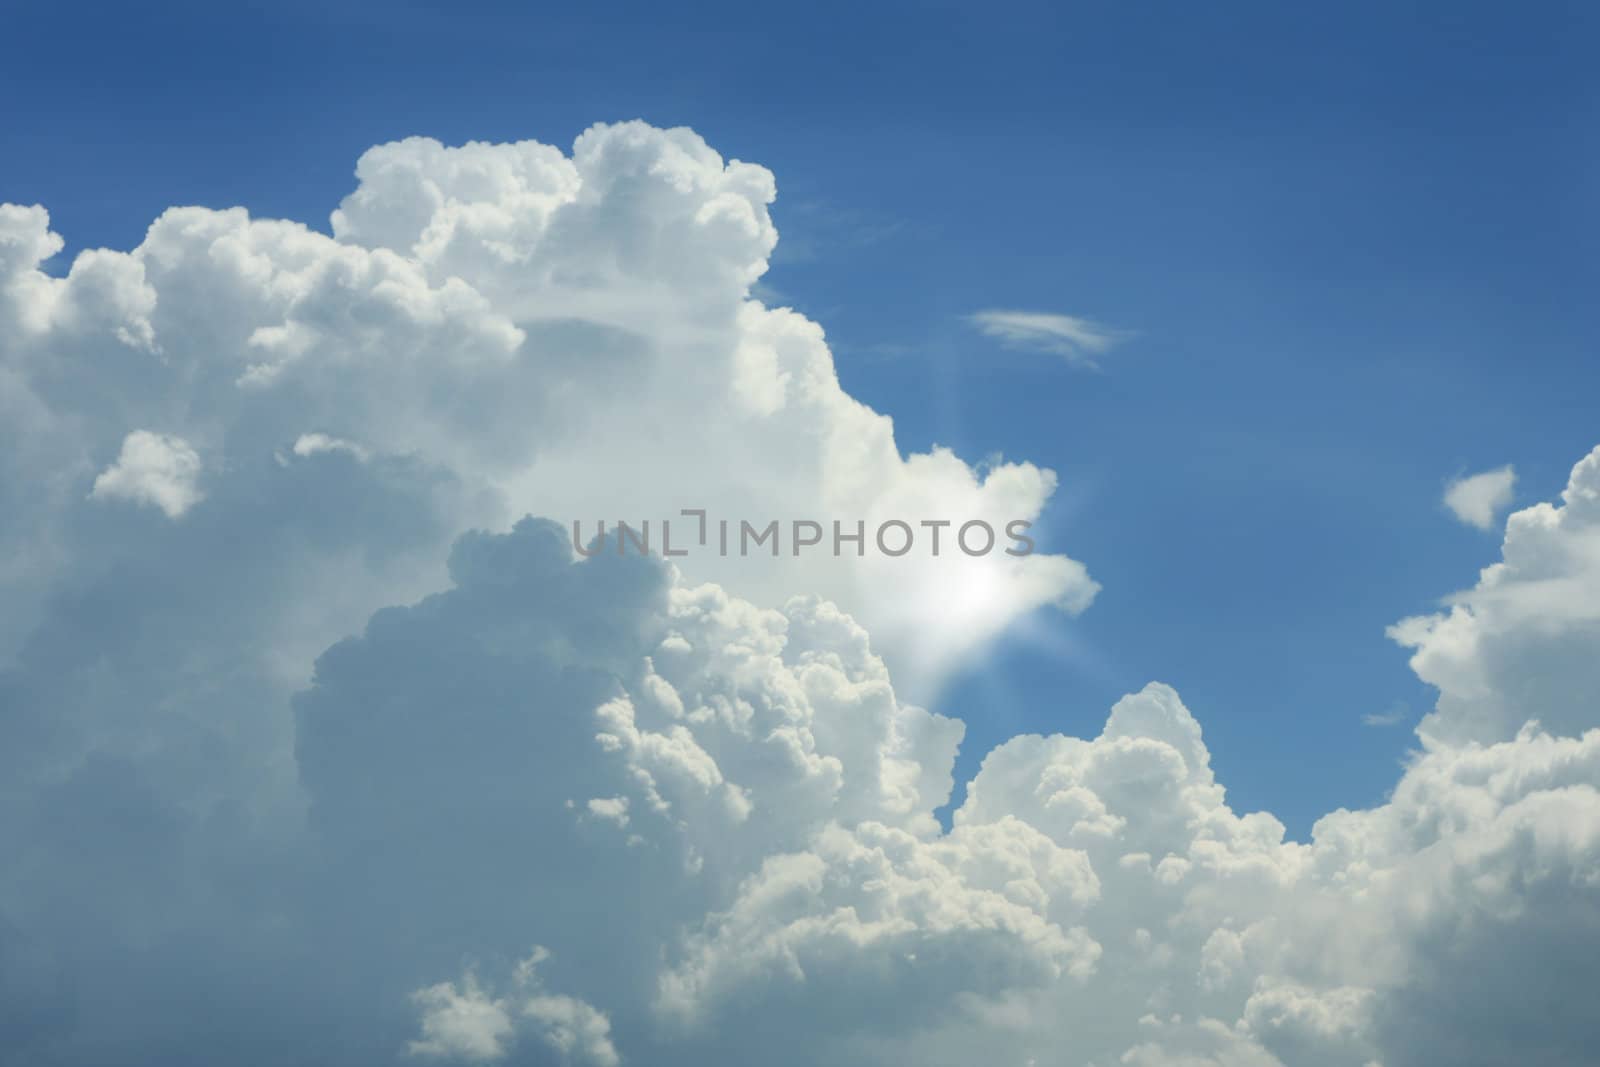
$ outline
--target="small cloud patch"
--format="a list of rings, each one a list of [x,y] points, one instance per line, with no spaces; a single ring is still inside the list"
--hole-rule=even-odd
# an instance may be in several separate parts
[[[1124,338],[1124,334],[1087,319],[1064,314],[1016,310],[989,309],[977,312],[968,317],[968,321],[984,334],[997,339],[1010,348],[1049,352],[1064,357],[1069,364],[1090,369],[1098,369],[1097,359]]]
[[[204,497],[197,486],[201,464],[197,451],[182,438],[138,430],[125,436],[117,461],[96,477],[90,495],[94,499],[120,499],[159,507],[168,518],[178,519]]]

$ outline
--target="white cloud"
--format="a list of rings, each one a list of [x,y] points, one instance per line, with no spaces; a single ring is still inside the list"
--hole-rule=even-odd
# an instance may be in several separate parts
[[[1600,448],[1575,465],[1559,506],[1543,502],[1511,514],[1506,521],[1502,560],[1483,570],[1475,587],[1453,596],[1447,611],[1402,620],[1389,629],[1391,638],[1414,651],[1410,664],[1418,675],[1441,691],[1437,707],[1417,728],[1425,740],[1457,742],[1502,740],[1516,735],[1525,721],[1536,720],[1565,734],[1594,723],[1592,694],[1600,691],[1600,658],[1593,653],[1600,644]]]
[[[1448,486],[1444,495],[1444,503],[1461,522],[1483,530],[1493,529],[1500,516],[1513,500],[1516,477],[1513,466],[1507,466],[1455,479]]]
[[[1443,1041],[1455,1062],[1559,1062],[1586,1042],[1583,969],[1539,984],[1540,1003],[1563,1022],[1539,1047],[1518,1044],[1523,1009],[1513,986],[1558,954],[1559,931],[1591,928],[1583,886],[1600,873],[1600,730],[1565,737],[1531,730],[1488,747],[1431,745],[1404,774],[1386,805],[1325,816],[1306,845],[1286,841],[1276,818],[1230,810],[1196,721],[1172,690],[1156,684],[1118,703],[1097,738],[1019,736],[989,754],[947,834],[928,815],[947,793],[958,727],[897,703],[857,626],[815,601],[766,612],[710,588],[673,587],[633,670],[612,664],[623,693],[597,702],[593,730],[546,728],[540,770],[513,762],[504,769],[535,820],[504,824],[506,832],[553,846],[563,839],[556,811],[601,835],[528,868],[543,902],[581,893],[595,923],[541,921],[537,902],[525,920],[566,959],[604,940],[609,967],[569,969],[562,980],[631,1035],[656,1026],[658,1036],[616,1050],[654,1062],[968,1063],[981,1054],[1008,1061],[1273,1065],[1428,1065]],[[557,571],[526,557],[539,526],[458,554],[458,593],[397,617],[328,663],[305,711],[308,782],[325,817],[370,834],[373,823],[339,814],[353,803],[393,813],[395,834],[419,832],[418,779],[474,773],[484,806],[447,814],[497,840],[501,789],[469,751],[440,768],[430,731],[462,728],[447,718],[397,747],[384,731],[430,701],[427,679],[462,670],[493,692],[546,691],[558,722],[571,705],[524,654],[460,660],[449,641],[471,648],[551,647],[545,632],[631,632],[611,607],[601,629],[580,618],[548,622],[533,601],[506,617],[499,592],[538,574],[552,604],[581,605],[589,582],[619,591],[609,556]],[[557,804],[577,780],[629,806],[627,832]],[[484,751],[517,751],[518,722],[511,707],[471,726]],[[410,866],[443,859],[409,855],[395,838],[393,869],[362,868],[376,887],[411,882]],[[355,770],[377,744],[414,755],[384,771]],[[660,909],[625,908],[630,886],[647,882]],[[644,988],[616,986],[617,971],[654,976]],[[349,756],[329,764],[319,755],[337,737]],[[397,672],[398,657],[438,648]]]
[[[514,1030],[512,1019],[504,1003],[485,994],[473,976],[467,975],[459,989],[454,983],[442,983],[419,990],[412,996],[421,1014],[422,1037],[409,1043],[408,1051],[414,1055],[482,1062],[502,1059],[506,1053],[506,1045]]]
[[[1444,611],[1393,628],[1439,698],[1387,803],[1324,816],[1308,842],[1286,841],[1278,819],[1229,807],[1199,725],[1174,690],[1156,683],[1118,702],[1095,737],[1020,735],[989,752],[947,832],[933,814],[948,801],[962,724],[907,702],[901,672],[917,686],[1036,603],[1086,604],[1094,583],[1065,556],[1010,568],[949,559],[761,569],[572,555],[567,527],[513,517],[652,517],[688,504],[736,512],[922,510],[1009,516],[1042,508],[1054,476],[1022,463],[981,472],[946,451],[902,457],[887,422],[840,391],[818,326],[745,297],[772,247],[770,174],[719,158],[693,134],[631,125],[591,130],[569,155],[541,145],[390,144],[366,154],[329,238],[299,225],[198,208],[167,211],[134,252],[82,255],[63,279],[36,269],[58,245],[41,209],[0,210],[0,549],[0,855],[0,1047],[31,1062],[132,1064],[225,1058],[243,1064],[406,1062],[406,1057],[587,1063],[1254,1065],[1568,1064],[1600,1044],[1593,1007],[1600,879],[1600,450],[1577,465],[1562,501],[1511,515],[1501,560]],[[189,521],[153,523],[85,496],[120,448],[111,490],[156,505],[215,470]]]
[[[321,433],[303,434],[294,441],[291,451],[297,457],[305,458],[331,452],[342,452],[350,455],[359,460],[364,460],[369,457],[367,451],[357,444]]]
[[[117,461],[96,477],[90,496],[103,499],[121,499],[158,506],[168,518],[177,519],[203,498],[197,486],[201,465],[197,452],[182,438],[139,430],[128,434],[124,440]]]
[[[536,968],[548,958],[548,952],[537,945],[531,955],[516,965],[507,994],[491,997],[471,971],[458,983],[439,983],[416,991],[411,997],[421,1013],[421,1036],[406,1046],[412,1055],[466,1062],[487,1062],[505,1059],[522,1030],[532,1031],[545,1045],[559,1054],[564,1063],[582,1067],[616,1067],[621,1061],[610,1039],[610,1023],[604,1014],[578,998],[545,992]]]
[[[96,1004],[113,1004],[123,924],[174,926],[172,956],[136,954],[145,993],[169,987],[173,1004],[192,999],[185,931],[221,923],[244,955],[234,976],[208,957],[210,1002],[342,1043],[319,1054],[380,1063],[395,1050],[470,1061],[509,1058],[528,1041],[580,1062],[965,1064],[982,1054],[1001,1061],[1243,1065],[1431,1064],[1446,1047],[1451,1062],[1565,1063],[1593,1037],[1586,996],[1592,967],[1563,946],[1593,942],[1588,887],[1600,872],[1600,729],[1566,737],[1532,730],[1487,746],[1432,743],[1405,772],[1386,805],[1324,817],[1308,845],[1285,841],[1277,819],[1229,809],[1197,722],[1172,690],[1156,684],[1119,702],[1096,738],[1018,736],[989,754],[947,833],[931,817],[948,796],[960,724],[900,703],[860,627],[824,602],[800,598],[776,612],[678,581],[657,564],[605,555],[574,563],[562,528],[529,521],[507,535],[469,535],[451,554],[452,589],[406,608],[387,608],[320,658],[315,683],[297,698],[296,763],[310,821],[288,853],[246,830],[246,842],[276,858],[251,876],[266,897],[217,895],[205,867],[160,876],[164,821],[118,824],[161,894],[200,894],[166,919],[153,902],[110,924],[60,895],[30,896],[98,857],[50,849],[62,817],[97,794],[51,792],[51,837],[8,842],[33,874],[0,883],[5,909],[58,944],[92,936],[101,972],[76,975]],[[553,947],[497,984],[438,980],[459,959],[495,959],[531,940]],[[73,1025],[94,1041],[138,1049],[143,1028],[99,1007]],[[1555,960],[1567,960],[1532,987],[1550,1024],[1528,1045],[1524,985]],[[306,1001],[261,1005],[261,982],[306,989]],[[144,712],[145,747],[179,726]],[[387,1020],[397,997],[416,1011],[409,1026]],[[39,691],[39,679],[12,675],[9,691]],[[178,857],[219,847],[205,834]]]
[[[217,469],[232,472],[265,456],[319,454],[334,449],[425,464],[478,502],[470,513],[455,514],[448,536],[485,523],[503,528],[526,511],[584,523],[677,519],[685,507],[763,527],[769,521],[865,522],[982,519],[995,528],[1037,519],[1057,486],[1054,473],[1024,462],[975,467],[944,448],[903,456],[889,420],[842,391],[821,328],[793,310],[769,307],[749,295],[778,238],[768,213],[776,183],[765,168],[722,158],[691,131],[630,123],[587,130],[568,153],[533,142],[446,147],[421,137],[371,148],[357,164],[358,186],[333,214],[331,238],[297,223],[192,207],[167,210],[132,251],[83,253],[64,279],[43,274],[37,263],[60,246],[41,208],[6,210],[0,312],[11,325],[1,361],[18,414],[2,432],[11,454],[33,454],[14,476],[69,485],[82,462],[134,426],[159,425],[206,448]],[[795,593],[823,594],[864,620],[909,689],[930,698],[943,678],[1025,614],[1045,607],[1083,611],[1099,588],[1081,564],[1061,554],[934,557],[926,534],[904,558],[782,554],[759,565],[702,552],[678,562],[691,575],[774,604]],[[98,385],[60,391],[59,379]]]
[[[1069,364],[1091,368],[1098,367],[1096,358],[1109,350],[1123,337],[1120,333],[1084,318],[1056,313],[991,309],[969,315],[969,321],[985,334],[998,339],[1009,347],[1038,350],[1063,356]]]

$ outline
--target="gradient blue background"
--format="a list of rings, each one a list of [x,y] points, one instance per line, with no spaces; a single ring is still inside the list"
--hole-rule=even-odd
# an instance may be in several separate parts
[[[86,246],[130,247],[168,204],[238,205],[325,226],[367,145],[416,133],[450,142],[533,138],[565,146],[590,122],[630,118],[693,126],[724,154],[766,164],[778,174],[780,246],[763,295],[805,310],[828,330],[846,389],[895,418],[903,449],[948,443],[969,460],[994,452],[1055,467],[1063,481],[1043,545],[1081,558],[1106,588],[1092,609],[1046,642],[1016,639],[959,681],[940,707],[968,720],[962,777],[992,744],[1022,730],[1094,733],[1114,697],[1155,678],[1175,684],[1199,718],[1236,809],[1271,808],[1300,836],[1323,810],[1378,801],[1430,697],[1382,630],[1466,584],[1498,555],[1495,538],[1456,524],[1439,504],[1450,476],[1513,462],[1521,477],[1519,504],[1556,496],[1571,465],[1600,440],[1595,188],[1600,149],[1600,8],[1584,4],[1073,5],[809,4],[783,10],[745,5],[286,4],[31,5],[9,9],[0,54],[0,200],[45,203],[72,253]],[[1135,333],[1095,374],[996,345],[962,320],[989,306],[1068,312]],[[1384,730],[1360,718],[1408,706],[1406,723]]]

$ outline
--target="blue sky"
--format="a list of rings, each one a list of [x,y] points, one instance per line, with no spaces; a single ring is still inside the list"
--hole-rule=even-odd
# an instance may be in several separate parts
[[[0,15],[0,1062],[0,1066],[340,1065],[1002,1067],[1570,1067],[1600,1045],[1600,431],[1595,270],[1599,13],[1592,5],[631,5],[277,3],[29,4]],[[733,521],[1039,517],[1037,555],[797,555],[574,558],[566,522],[661,518],[693,505]],[[1037,342],[1041,322],[1079,336],[1079,351]]]
[[[1155,678],[1175,684],[1198,717],[1236,809],[1271,808],[1298,834],[1330,807],[1376,802],[1413,739],[1407,726],[1433,702],[1382,630],[1472,581],[1498,555],[1494,537],[1455,523],[1439,502],[1451,476],[1512,462],[1522,504],[1553,498],[1597,435],[1595,200],[1600,83],[1592,63],[1599,14],[1581,5],[1231,5],[1226,12],[1173,6],[820,5],[793,14],[731,5],[538,10],[507,5],[34,5],[7,17],[41,47],[7,47],[0,88],[14,104],[0,125],[0,200],[45,203],[69,247],[130,247],[167,204],[191,203],[320,221],[351,188],[353,159],[368,145],[403,136],[567,143],[590,122],[630,118],[692,126],[724,154],[762,163],[778,175],[780,248],[764,285],[826,327],[846,390],[894,417],[903,449],[946,443],[971,461],[993,452],[1050,466],[1062,475],[1045,545],[1084,561],[1105,591],[1048,646],[1016,640],[955,684],[942,707],[968,721],[961,774],[995,742],[1022,731],[1094,732],[1115,697]],[[1132,334],[1090,374],[1046,354],[1008,350],[970,328],[965,316],[995,306],[1081,315]],[[1389,730],[1361,724],[1401,702],[1412,718]]]

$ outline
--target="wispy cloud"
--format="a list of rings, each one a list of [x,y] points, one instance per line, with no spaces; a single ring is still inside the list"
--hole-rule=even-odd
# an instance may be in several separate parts
[[[1449,484],[1444,495],[1444,503],[1460,521],[1483,530],[1493,529],[1500,513],[1513,501],[1516,476],[1512,466],[1507,466],[1456,479]]]
[[[1093,369],[1098,369],[1097,357],[1108,351],[1127,335],[1084,318],[1057,313],[996,309],[987,309],[968,316],[968,321],[986,335],[996,338],[1008,347],[1049,352],[1062,356],[1072,365]]]
[[[1396,700],[1385,713],[1366,713],[1361,717],[1364,725],[1377,727],[1389,727],[1399,725],[1409,719],[1412,715],[1411,708],[1404,702]]]

